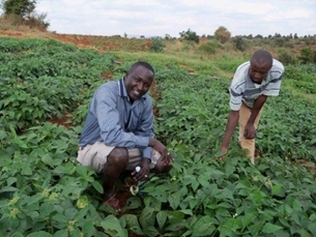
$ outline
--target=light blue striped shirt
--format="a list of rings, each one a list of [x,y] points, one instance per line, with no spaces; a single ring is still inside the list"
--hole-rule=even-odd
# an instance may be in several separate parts
[[[273,65],[268,73],[267,77],[263,80],[261,84],[253,83],[249,75],[250,61],[244,63],[239,66],[236,71],[232,80],[230,87],[230,107],[232,111],[237,111],[241,108],[242,102],[250,108],[252,108],[255,100],[261,95],[272,96],[278,96],[281,84],[281,80],[284,72],[284,68],[283,64],[275,59],[273,59]]]
[[[152,148],[148,147],[149,139],[150,137],[154,137],[153,126],[153,114],[152,101],[150,96],[146,94],[140,99],[136,100],[131,104],[130,100],[125,87],[124,78],[123,78],[118,81],[110,81],[100,86],[96,91],[90,103],[89,109],[85,124],[80,138],[79,145],[84,147],[88,144],[93,144],[98,141],[102,142],[108,146],[125,147],[128,149],[137,148],[141,149],[143,153],[143,157],[151,158]]]

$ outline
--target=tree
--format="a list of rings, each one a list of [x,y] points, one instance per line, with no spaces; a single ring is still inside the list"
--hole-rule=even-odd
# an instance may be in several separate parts
[[[188,31],[183,31],[179,33],[180,35],[180,39],[183,40],[193,41],[197,43],[199,43],[199,36],[195,33],[197,32],[195,32],[190,29],[186,30]]]
[[[24,19],[28,16],[35,12],[34,11],[36,6],[36,0],[2,0],[2,2],[1,6],[3,10],[5,15],[11,15],[9,14],[17,15]]]
[[[263,39],[263,36],[260,34],[259,34],[254,37],[254,38]]]
[[[227,30],[228,29],[222,26],[220,26],[215,32],[215,37],[219,42],[223,44],[227,42],[231,37],[231,33]]]
[[[167,40],[171,40],[173,38],[169,35],[171,34],[165,34],[165,35],[164,39]]]

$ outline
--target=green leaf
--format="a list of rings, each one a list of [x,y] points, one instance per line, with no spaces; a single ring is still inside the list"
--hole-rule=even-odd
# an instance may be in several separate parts
[[[77,173],[82,176],[84,177],[87,175],[87,171],[88,172],[86,167],[81,165],[78,165],[76,168]]]
[[[269,223],[266,223],[263,228],[262,232],[268,234],[270,234],[275,233],[275,232],[283,229],[283,227]]]
[[[82,227],[82,232],[87,236],[93,236],[94,232],[95,232],[95,228],[93,222],[90,220],[85,220],[85,221]]]
[[[77,227],[69,231],[70,233],[70,237],[76,237],[81,236],[81,232]]]
[[[219,158],[225,155],[226,155],[226,153],[221,151],[217,151],[213,156],[216,158]]]
[[[43,198],[42,194],[37,194],[33,196],[32,196],[29,198],[27,203],[29,206],[35,203],[40,201],[42,198],[43,200]]]
[[[210,173],[211,174],[209,174],[212,179],[217,179],[221,178],[225,176],[225,173],[219,170],[217,170],[213,169]]]
[[[152,196],[156,199],[163,203],[167,201],[167,195],[165,191],[159,190],[157,189],[150,193],[151,197]]]
[[[159,228],[162,229],[164,225],[166,222],[168,215],[166,211],[161,211],[157,213],[156,217]]]
[[[178,192],[171,194],[168,198],[169,203],[172,209],[175,210],[176,210],[180,203],[180,193]]]
[[[44,231],[38,231],[40,232],[35,232],[28,235],[26,236],[29,237],[50,237],[54,236],[49,233]]]
[[[129,209],[136,209],[140,207],[142,203],[141,202],[140,198],[138,197],[132,197],[128,198],[128,199],[126,203],[126,208]]]
[[[138,219],[136,215],[128,214],[124,214],[122,218],[124,218],[126,222],[126,227],[132,230],[132,232],[138,235],[144,235],[144,234],[141,229],[139,225]]]
[[[184,210],[181,210],[179,211],[187,215],[193,215],[192,210],[188,209]]]
[[[282,197],[280,196],[285,196],[281,194],[282,190],[282,185],[280,184],[276,184],[278,185],[274,185],[272,188],[272,195],[278,196]]]
[[[86,207],[82,209],[75,215],[74,220],[78,222],[83,220],[87,213],[89,209],[87,208],[89,207]]]
[[[13,177],[9,177],[7,180],[7,185],[10,186],[17,181],[17,178]]]
[[[149,207],[145,207],[142,212],[139,218],[140,225],[141,225],[143,230],[144,230],[155,224],[155,218],[156,220],[155,212],[154,208]]]
[[[33,174],[33,170],[31,169],[30,164],[25,164],[22,168],[21,174],[22,173],[24,175],[31,176]]]
[[[127,231],[122,228],[119,221],[116,217],[112,215],[109,215],[100,223],[102,227],[103,227],[106,232],[107,233],[114,237],[128,237],[128,235]]]
[[[192,208],[193,210],[200,201],[199,199],[192,197],[193,198],[190,198],[189,202],[191,210]]]
[[[313,221],[308,224],[308,229],[312,234],[314,236],[316,236],[316,234],[315,223],[314,225],[315,221]]]
[[[54,162],[53,159],[52,159],[50,154],[44,154],[41,159],[41,160],[43,163],[48,165],[52,167],[54,166]]]
[[[93,181],[92,184],[92,185],[98,192],[102,194],[103,192],[103,188],[101,184],[97,181]]]
[[[183,220],[185,215],[184,214],[183,212],[176,210],[178,211],[168,211],[168,215],[170,223],[179,223]]]
[[[6,132],[2,130],[0,130],[0,140],[2,140],[8,136]]]
[[[199,183],[203,186],[206,187],[210,184],[209,177],[209,175],[205,174],[201,174],[203,175],[199,175],[198,178]]]
[[[18,191],[18,189],[14,187],[9,186],[5,186],[7,187],[4,187],[0,189],[0,193],[9,192],[14,192]]]
[[[305,230],[303,228],[300,232],[300,237],[312,237],[312,235]]]
[[[143,230],[146,235],[146,236],[153,237],[154,237],[160,234],[157,229],[153,226],[147,226],[149,227]]]
[[[70,219],[65,216],[66,215],[60,214],[59,213],[55,215],[51,218],[54,220],[58,222],[58,223],[62,223],[64,224],[68,223],[69,220]]]
[[[54,232],[54,237],[68,237],[68,230],[61,230],[57,231],[55,234]]]
[[[237,216],[237,218],[241,220],[242,224],[242,228],[246,228],[249,224],[250,226],[250,223],[256,220],[257,216],[257,214],[253,213],[248,213],[243,216]]]
[[[149,226],[153,226],[155,222],[155,210],[153,208],[149,207],[145,207],[142,212],[139,219],[141,225],[143,230],[149,227]]]

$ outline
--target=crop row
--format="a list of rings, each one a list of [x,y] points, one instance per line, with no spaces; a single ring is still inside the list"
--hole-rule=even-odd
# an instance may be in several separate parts
[[[118,65],[116,55],[100,53],[92,50],[82,50],[50,40],[17,40],[0,38],[0,109],[0,236],[128,236],[132,234],[149,236],[315,236],[316,206],[316,189],[313,174],[303,166],[293,164],[297,158],[315,160],[315,149],[316,126],[314,116],[316,112],[310,101],[295,97],[284,88],[279,97],[268,99],[259,129],[258,147],[262,154],[255,166],[251,165],[238,145],[235,133],[226,161],[221,162],[216,158],[222,155],[218,151],[229,110],[227,89],[229,78],[215,78],[198,72],[193,76],[183,69],[175,65],[152,61],[156,71],[156,80],[159,96],[154,98],[158,116],[155,122],[156,136],[167,144],[176,160],[170,174],[165,176],[154,176],[140,187],[146,196],[139,195],[129,199],[123,213],[119,215],[109,208],[99,204],[99,195],[102,191],[99,178],[91,169],[77,164],[75,160],[78,138],[87,110],[89,101],[95,88],[103,83],[103,73],[111,73],[116,78],[122,75],[132,62],[127,60]],[[49,121],[55,116],[62,117],[65,113],[69,115],[67,128]],[[219,62],[222,68],[230,68],[230,63]]]

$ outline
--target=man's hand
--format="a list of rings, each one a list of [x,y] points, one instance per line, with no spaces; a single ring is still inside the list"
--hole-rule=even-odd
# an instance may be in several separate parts
[[[226,154],[228,151],[227,147],[223,147],[223,145],[220,149],[220,151]],[[218,157],[218,160],[222,160],[221,161],[225,160],[225,155],[221,155],[223,156]]]
[[[139,166],[141,167],[140,171],[136,173],[134,170],[131,174],[135,180],[136,181],[144,181],[148,180],[149,175],[150,171],[150,165],[149,167],[150,161],[148,158],[142,158],[142,159]]]
[[[247,124],[244,131],[244,137],[247,139],[254,139],[256,136],[256,129],[254,125],[255,124],[248,123]]]
[[[164,165],[167,166],[171,165],[174,160],[172,156],[164,145],[159,141],[151,138],[149,142],[149,146],[150,146],[155,150],[161,154],[161,158],[160,158]]]

